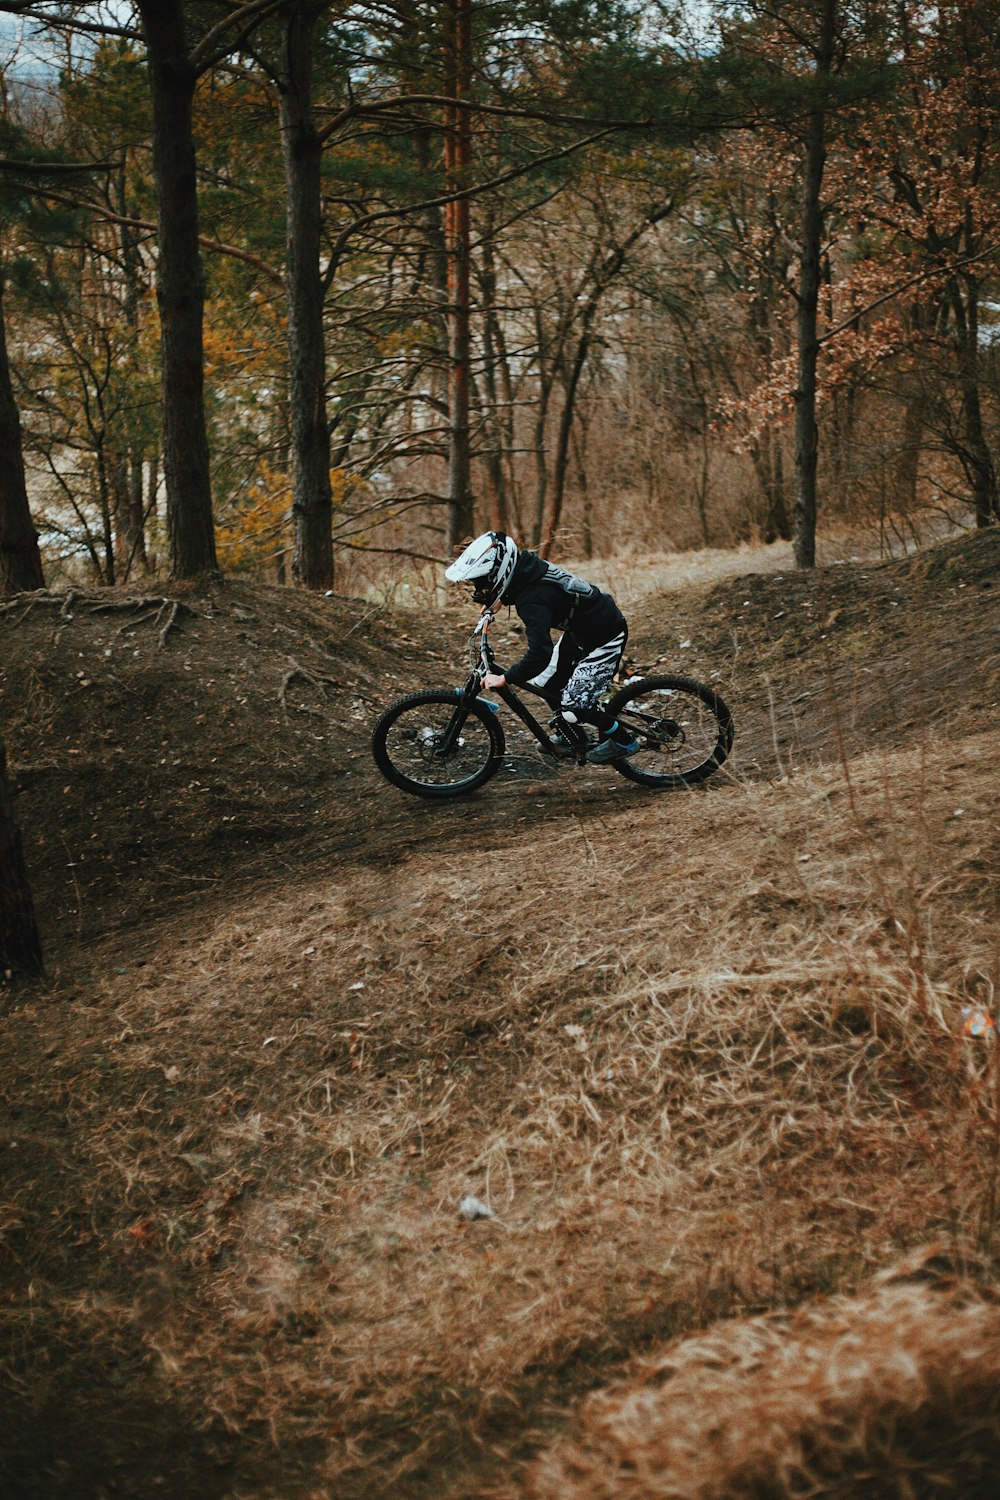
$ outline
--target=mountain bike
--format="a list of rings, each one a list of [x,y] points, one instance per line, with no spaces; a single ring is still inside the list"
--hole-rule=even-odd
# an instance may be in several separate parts
[[[480,696],[484,674],[499,671],[488,637],[494,614],[485,609],[470,639],[470,674],[462,688],[420,691],[398,699],[383,712],[373,729],[372,752],[377,768],[396,787],[417,796],[438,799],[468,794],[487,783],[504,765],[506,739],[497,704]],[[711,776],[728,757],[734,740],[733,716],[715,689],[683,675],[632,677],[601,704],[640,740],[640,748],[633,756],[608,763],[618,774],[649,789],[670,789],[694,785]],[[533,738],[545,759],[583,767],[598,738],[595,729],[566,719],[542,691],[537,693],[554,713],[543,726],[510,685],[494,691]]]

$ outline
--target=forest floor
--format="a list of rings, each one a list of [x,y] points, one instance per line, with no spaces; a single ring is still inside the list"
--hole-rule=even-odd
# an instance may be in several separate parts
[[[651,795],[606,769],[550,768],[513,738],[505,770],[476,796],[440,806],[410,798],[381,781],[368,753],[373,719],[400,692],[462,681],[469,610],[409,611],[232,582],[204,591],[21,596],[0,613],[0,716],[49,967],[45,982],[0,993],[0,1492],[20,1500],[140,1495],[437,1500],[536,1493],[539,1454],[574,1426],[582,1397],[636,1369],[634,1360],[702,1328],[862,1290],[899,1256],[933,1243],[990,1282],[997,1212],[998,1129],[990,1041],[961,1036],[962,1007],[995,1009],[1000,973],[1000,532],[993,529],[893,561],[754,573],[670,585],[669,571],[629,576],[630,664],[711,680],[732,708],[738,733],[732,763],[698,790]],[[494,1216],[467,1223],[457,1205],[472,1192]],[[519,648],[509,620],[495,631],[501,661]]]

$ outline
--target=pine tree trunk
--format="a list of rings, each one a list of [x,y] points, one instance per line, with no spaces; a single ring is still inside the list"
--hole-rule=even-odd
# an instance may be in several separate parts
[[[818,435],[817,418],[818,308],[821,279],[821,248],[823,221],[821,194],[826,155],[826,110],[822,99],[817,98],[809,118],[803,188],[801,264],[798,298],[798,378],[795,396],[795,494],[794,557],[798,568],[815,567]],[[815,81],[819,89],[829,77],[833,61],[837,0],[822,0],[821,29],[816,55]]]
[[[554,382],[555,361],[550,356],[540,307],[535,308],[535,320],[539,387],[534,403],[534,416],[531,448],[534,464],[534,487],[531,529],[531,547],[536,550],[541,545],[549,483],[548,453],[546,445],[546,434],[548,410]]]
[[[0,274],[0,595],[8,595],[45,587],[37,535],[31,517],[26,487],[19,412],[15,400],[8,361],[3,306],[3,283]]]
[[[135,565],[143,572],[147,567],[143,489],[144,454],[141,439],[136,438],[129,422],[127,435],[115,460],[112,481],[115,509],[115,528],[117,575],[121,582],[127,581]],[[130,212],[125,171],[123,167],[113,180],[116,207],[123,221],[119,226],[120,263],[124,286],[123,308],[129,336],[129,368],[138,376],[143,270],[137,230],[126,222]]]
[[[286,274],[288,305],[289,384],[294,531],[293,578],[307,588],[325,590],[333,588],[332,497],[330,475],[330,439],[326,401],[326,357],[323,316],[324,298],[320,263],[322,226],[321,193],[322,144],[312,114],[312,76],[316,6],[299,5],[287,22],[285,38],[285,68],[280,89],[280,126],[286,185]]]
[[[448,414],[448,468],[446,550],[449,554],[474,528],[470,451],[470,357],[471,353],[470,292],[471,218],[468,198],[446,204],[445,237],[448,271],[448,351],[449,361]],[[450,28],[445,49],[445,93],[448,98],[468,101],[471,91],[471,23],[470,0],[452,0],[445,13]],[[460,192],[469,186],[471,159],[471,121],[468,109],[448,106],[445,113],[445,157],[446,179],[450,192]]]
[[[142,461],[137,448],[129,452],[115,456],[111,473],[111,488],[113,511],[116,576],[120,582],[127,582],[135,566],[144,571],[147,564],[142,486],[143,482]]]
[[[965,296],[956,284],[953,298],[958,336],[958,359],[962,396],[962,412],[963,463],[971,488],[976,528],[987,528],[1000,518],[1000,492],[995,465],[986,434],[983,418],[979,371],[978,282],[974,275],[963,277]]]
[[[203,326],[204,290],[199,241],[196,169],[192,122],[196,74],[185,43],[183,9],[178,0],[137,0],[147,47],[153,122],[153,162],[156,187],[158,230],[157,297],[160,315],[163,405],[163,458],[172,571],[174,577],[187,578],[217,572],[204,401]]]
[[[0,982],[6,977],[36,977],[43,972],[42,950],[29,883],[23,857],[20,833],[15,822],[12,801],[6,770],[6,756],[4,744],[0,739]]]
[[[583,459],[579,439],[575,438],[576,451],[577,480],[582,499],[582,514],[581,519],[583,556],[589,560],[594,556],[593,510],[593,503],[588,481],[587,469]]]
[[[488,218],[482,234],[482,258],[480,276],[480,296],[483,324],[483,377],[486,397],[485,440],[482,457],[487,477],[490,506],[490,522],[492,529],[507,531],[511,530],[506,479],[503,461],[503,429],[500,416],[497,373],[503,347],[503,334],[496,314],[497,282],[493,253],[493,232],[492,211],[487,209]]]
[[[566,385],[562,410],[559,423],[553,471],[552,495],[548,524],[539,550],[542,557],[549,558],[561,521],[571,437],[576,408],[576,401],[580,380],[589,355],[593,325],[598,305],[598,295],[594,294],[585,311],[582,329]]]

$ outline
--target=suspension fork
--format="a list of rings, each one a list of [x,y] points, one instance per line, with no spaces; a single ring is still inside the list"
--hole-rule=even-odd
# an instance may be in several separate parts
[[[469,716],[470,705],[478,696],[481,685],[481,679],[477,673],[473,673],[461,689],[456,690],[456,706],[439,744],[436,748],[435,755],[442,758],[450,754],[454,748],[457,739]]]
[[[494,667],[495,661],[488,640],[488,632],[494,617],[492,610],[486,607],[482,612],[476,633],[481,635],[481,667],[470,674],[463,687],[456,692],[457,704],[435,753],[441,758],[450,754],[461,731],[469,716],[471,703],[479,696],[485,671]]]

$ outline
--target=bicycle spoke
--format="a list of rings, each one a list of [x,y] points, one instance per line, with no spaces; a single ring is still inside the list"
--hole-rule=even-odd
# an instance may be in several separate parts
[[[615,766],[622,775],[652,786],[677,786],[696,783],[711,775],[727,757],[733,739],[732,720],[727,707],[712,689],[691,679],[664,677],[649,679],[619,694],[613,704],[621,720],[633,730],[640,742],[640,749],[626,762]]]
[[[395,785],[418,795],[447,796],[473,790],[496,772],[501,762],[504,735],[485,705],[473,704],[457,735],[451,733],[457,705],[455,694],[429,692],[416,694],[393,705],[380,719],[373,732],[373,752],[379,768]]]

